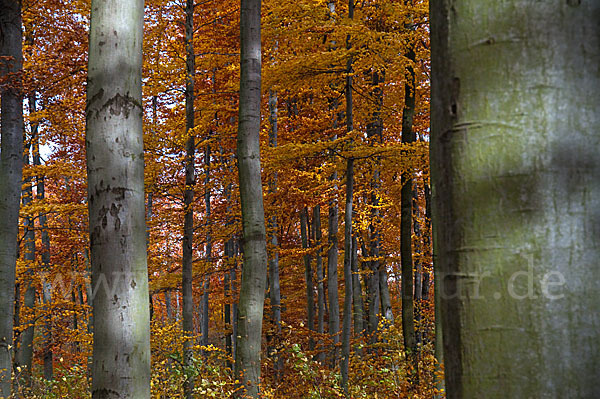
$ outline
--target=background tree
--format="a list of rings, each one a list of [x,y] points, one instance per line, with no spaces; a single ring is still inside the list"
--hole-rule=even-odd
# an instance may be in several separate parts
[[[98,291],[93,299],[94,327],[92,382],[92,398],[150,397],[150,346],[148,280],[146,257],[146,245],[141,81],[142,55],[143,1],[139,0],[120,1],[93,1],[92,6],[88,70],[86,126],[92,284]],[[105,283],[104,290],[100,284]]]
[[[187,336],[184,342],[183,354],[184,358],[184,366],[187,371],[184,389],[186,399],[191,399],[194,385],[193,374],[190,370],[193,360],[193,312],[194,307],[193,294],[193,249],[194,227],[194,208],[193,204],[195,179],[195,138],[194,133],[195,119],[194,96],[195,63],[194,40],[194,0],[186,0],[185,11],[185,57],[186,63],[185,96],[185,129],[187,138],[185,146],[186,150],[185,157],[185,184],[183,205],[184,209],[184,222],[182,248],[182,265],[183,331]]]
[[[597,221],[600,207],[600,157],[596,149],[600,144],[600,91],[600,42],[600,3],[593,1],[538,2],[531,0],[514,0],[501,3],[464,0],[458,1],[431,1],[432,43],[432,164],[436,265],[440,269],[447,398],[562,397],[594,397],[598,395],[597,376],[600,372],[600,321],[598,315],[600,269],[596,266],[600,252]]]

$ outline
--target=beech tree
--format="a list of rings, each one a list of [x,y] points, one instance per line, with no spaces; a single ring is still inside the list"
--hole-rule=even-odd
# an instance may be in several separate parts
[[[598,316],[600,269],[598,265],[600,250],[598,219],[600,204],[600,121],[600,69],[600,2],[575,0],[552,2],[517,0],[498,2],[476,0],[433,0],[430,4],[432,41],[432,126],[431,155],[436,253],[435,262],[439,272],[442,309],[447,398],[597,397],[600,371],[600,320]]]
[[[184,334],[188,335],[184,342],[183,354],[185,367],[191,367],[193,358],[192,346],[193,342],[193,311],[194,307],[193,298],[193,258],[194,216],[193,202],[195,179],[195,138],[193,131],[195,123],[194,104],[194,90],[195,58],[193,41],[194,37],[194,23],[193,18],[194,8],[193,0],[186,0],[185,15],[186,84],[185,91],[185,129],[188,136],[186,141],[185,166],[184,213],[184,221],[182,247],[182,280],[183,314],[182,322]],[[194,385],[193,375],[187,374],[184,389],[186,399],[191,399]]]
[[[243,265],[237,321],[238,331],[236,339],[235,366],[235,375],[244,388],[237,393],[240,397],[246,394],[255,398],[259,397],[261,347],[263,309],[267,275],[267,260],[266,237],[261,175],[259,133],[260,129],[261,84],[261,0],[241,0],[240,36],[241,40],[241,64],[237,154],[243,233]]]
[[[149,306],[146,246],[141,88],[143,0],[93,0],[91,11],[90,45],[88,66],[86,128],[89,222],[92,275],[92,286],[97,289],[93,302],[94,321],[93,330],[92,398],[150,398],[150,373]]]
[[[19,209],[21,194],[23,159],[23,124],[21,71],[22,67],[22,35],[21,2],[16,0],[1,0],[0,5],[0,86],[1,103],[0,180],[0,258],[0,396],[9,397],[11,393],[11,383],[13,332],[13,320],[15,277],[16,264]]]

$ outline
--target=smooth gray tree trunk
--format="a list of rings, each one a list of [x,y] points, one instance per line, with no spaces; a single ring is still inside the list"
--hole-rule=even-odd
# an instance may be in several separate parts
[[[447,398],[600,398],[600,267],[600,112],[600,2],[592,0],[534,1],[435,0],[431,2],[432,44],[432,127],[431,146],[433,219],[436,230],[436,265],[441,275],[441,290]]]
[[[243,233],[243,264],[238,314],[238,329],[236,338],[235,375],[243,389],[237,395],[241,397],[244,394],[255,398],[259,397],[263,308],[267,276],[267,258],[265,225],[261,175],[260,150],[259,140],[261,95],[261,0],[241,0],[240,32],[241,44],[241,64],[239,114],[237,146],[237,153]]]
[[[93,334],[92,398],[150,398],[150,343],[148,277],[146,252],[141,72],[142,64],[143,0],[92,0],[91,11],[90,44],[88,68],[86,120],[86,136],[89,220],[92,278],[94,323]]]
[[[1,104],[0,181],[0,242],[0,396],[9,397],[11,390],[11,384],[13,333],[13,320],[18,226],[22,178],[23,150],[23,141],[22,84],[19,73],[22,68],[22,35],[21,2],[12,0],[0,0],[0,58],[0,79],[6,79],[0,87]]]

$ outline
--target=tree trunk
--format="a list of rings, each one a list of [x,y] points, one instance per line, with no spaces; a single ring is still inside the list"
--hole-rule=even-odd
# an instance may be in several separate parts
[[[236,247],[233,233],[227,240],[224,245],[224,260],[226,267],[224,274],[224,307],[225,341],[226,354],[231,358],[234,358],[233,345],[235,338],[234,327],[232,321],[235,321],[235,310],[232,317],[232,309],[234,289],[236,260],[235,261],[236,251]],[[226,209],[226,227],[233,225],[232,210],[232,184],[230,183],[225,187]],[[227,363],[227,367],[233,370],[233,364],[228,358]],[[228,166],[229,172],[232,171],[231,165]]]
[[[23,305],[29,315],[27,319],[28,327],[23,330],[19,336],[15,358],[15,365],[22,368],[21,374],[25,386],[30,387],[31,385],[34,334],[35,320],[32,318],[35,304],[36,292],[35,285],[32,283],[35,270],[35,266],[36,254],[34,217],[26,217],[24,221],[24,228],[25,232],[24,237],[24,258],[28,266],[25,275],[26,286]],[[28,177],[24,179],[24,187],[22,195],[22,202],[23,206],[29,205],[32,200],[32,179]],[[31,142],[25,149],[23,160],[24,165],[29,164]],[[29,101],[30,112],[35,112],[35,103],[34,96],[30,94]],[[31,140],[33,140],[37,134],[37,125],[32,126]],[[19,301],[19,289],[16,292],[16,301]],[[15,305],[15,315],[18,315],[19,308]],[[14,326],[18,326],[17,321]]]
[[[321,251],[321,244],[322,238],[321,223],[320,206],[316,205],[313,209],[313,223],[314,245],[317,249],[316,254],[316,267],[317,289],[317,332],[321,338],[324,332],[325,301],[324,288],[323,261]],[[322,341],[320,338],[318,345],[320,349],[316,359],[322,363],[325,359],[325,354],[322,350]]]
[[[226,353],[229,357],[233,357],[232,336],[232,325],[231,310],[232,294],[230,273],[231,266],[234,261],[234,247],[233,238],[231,238],[225,242],[224,254],[226,264],[230,266],[225,270],[224,277],[224,309],[225,339],[225,343]],[[227,368],[233,369],[231,361],[228,358],[227,363]]]
[[[150,342],[148,281],[145,227],[144,178],[141,75],[142,61],[143,2],[138,0],[104,1],[92,0],[87,90],[86,131],[89,219],[92,277],[92,287],[97,289],[93,300],[94,328],[92,384],[92,398],[148,398],[150,394]]]
[[[327,285],[329,304],[329,312],[328,325],[329,333],[333,339],[332,360],[333,364],[337,364],[338,354],[337,344],[339,343],[339,332],[340,322],[339,307],[338,284],[338,270],[337,266],[338,260],[338,241],[337,237],[338,227],[338,209],[337,200],[329,201],[328,222],[328,241],[329,247],[328,251],[327,280]],[[331,178],[333,181],[337,180],[337,173],[334,173]]]
[[[436,251],[436,267],[440,268],[447,398],[590,398],[599,396],[600,354],[599,282],[600,234],[598,222],[600,203],[600,90],[600,23],[600,1],[543,2],[528,0],[496,2],[475,0],[445,1],[431,1],[433,79],[431,157]]]
[[[201,344],[208,347],[209,319],[209,300],[210,286],[209,271],[211,270],[212,262],[212,237],[211,228],[212,224],[211,217],[211,194],[210,183],[211,151],[210,144],[207,144],[205,151],[205,166],[206,170],[205,179],[205,206],[206,228],[206,249],[205,253],[206,259],[206,264],[203,288],[202,307],[202,323],[201,327],[202,337]]]
[[[193,311],[194,307],[193,300],[193,237],[194,233],[193,210],[193,203],[195,180],[195,140],[193,129],[195,124],[194,105],[194,87],[195,65],[194,40],[194,23],[193,19],[194,5],[193,0],[186,0],[185,15],[186,78],[185,96],[186,132],[188,136],[186,143],[185,168],[184,213],[184,224],[182,256],[182,295],[183,307],[182,322],[183,332],[186,336],[183,346],[184,367],[189,370],[193,362]],[[194,379],[190,373],[186,373],[184,385],[184,394],[186,399],[191,399],[194,386]]]
[[[357,252],[358,244],[356,237],[352,236],[352,263],[351,263],[353,295],[353,308],[354,330],[355,336],[358,337],[364,332],[364,307],[360,277],[360,272],[358,266],[358,256]]]
[[[344,314],[342,330],[342,355],[341,366],[342,386],[346,397],[350,398],[349,387],[349,367],[352,312],[353,280],[352,269],[353,239],[352,235],[353,205],[354,165],[354,160],[351,156],[347,159],[346,178],[346,191],[344,225],[344,282],[345,286],[344,301]],[[352,56],[350,56],[347,62],[347,69],[345,93],[346,103],[346,125],[348,133],[353,131],[353,104],[352,91],[353,87],[352,68]],[[354,11],[354,0],[349,0],[348,13],[349,19],[353,19]],[[346,39],[346,48],[350,49],[351,45],[350,36],[349,34]]]
[[[379,269],[379,284],[380,294],[381,308],[381,312],[388,323],[393,323],[394,319],[392,309],[391,298],[389,290],[388,281],[388,276],[385,264],[382,264]]]
[[[171,298],[171,291],[167,289],[164,293],[165,303],[167,318],[167,322],[169,323],[171,322],[173,318],[173,314]]]
[[[40,213],[39,218],[39,222],[41,233],[41,240],[42,244],[41,248],[42,268],[43,272],[42,283],[42,296],[45,312],[45,325],[43,333],[43,360],[44,378],[49,381],[53,379],[53,363],[52,340],[52,312],[51,308],[52,300],[52,288],[50,280],[51,267],[50,242],[47,226],[47,217],[45,213]],[[37,199],[43,201],[45,197],[45,177],[41,175],[36,176],[37,184]],[[41,166],[41,160],[39,146],[39,142],[35,139],[33,162],[35,166]]]
[[[368,266],[368,272],[366,280],[368,311],[368,332],[371,337],[371,342],[377,341],[377,333],[382,296],[386,291],[389,297],[387,274],[384,269],[383,271],[386,278],[382,279],[380,255],[380,247],[381,235],[380,231],[381,219],[379,208],[380,202],[379,197],[379,193],[381,185],[380,176],[381,158],[376,156],[376,166],[371,181],[371,186],[372,192],[370,195],[369,201],[371,208],[371,220],[369,228],[370,236],[369,248],[369,253],[363,245],[363,254],[369,256],[373,259],[365,264]],[[383,138],[383,122],[381,116],[383,104],[383,89],[379,86],[383,84],[385,75],[384,71],[375,70],[372,74],[373,95],[376,108],[372,116],[372,120],[367,127],[367,134],[372,144],[382,144]],[[391,315],[391,303],[389,312]]]
[[[1,104],[0,182],[0,231],[0,396],[10,397],[11,383],[13,332],[13,320],[17,248],[18,224],[22,179],[23,145],[22,86],[19,73],[22,68],[22,40],[21,1],[0,0],[0,58],[0,79],[6,79],[0,87]]]
[[[377,272],[378,266],[375,260],[364,262],[364,268],[368,274],[366,279],[367,299],[367,318],[368,330],[367,330],[371,343],[375,342],[377,338],[378,321],[378,317],[380,306],[380,292],[379,273]],[[379,243],[372,244],[372,248],[370,252],[364,243],[361,243],[361,251],[364,257],[373,256],[373,253],[378,254]]]
[[[311,256],[307,252],[303,257],[304,261],[305,271],[306,295],[307,305],[307,316],[308,328],[311,332],[315,331],[314,326],[314,292],[313,275],[311,265]],[[305,206],[300,212],[301,226],[301,235],[302,247],[306,252],[310,247],[308,236],[308,210]],[[309,349],[310,351],[314,350],[314,340],[311,335],[309,338]]]
[[[344,270],[344,282],[345,286],[344,307],[344,313],[342,333],[342,351],[341,368],[342,384],[346,397],[349,397],[349,386],[348,388],[349,372],[350,344],[351,332],[352,308],[352,297],[353,293],[352,284],[352,272],[351,268],[352,258],[352,213],[353,203],[352,199],[353,195],[353,177],[354,158],[349,158],[347,162],[346,181],[345,227]]]
[[[238,326],[238,307],[239,299],[237,302],[233,299],[231,308],[232,316],[232,336],[233,340],[232,344],[232,356],[235,361],[236,355],[236,350],[237,346],[236,341]],[[236,285],[237,281],[237,275],[238,263],[236,258],[230,270],[230,283],[232,295],[235,296],[238,291],[238,289]],[[239,239],[236,235],[232,240],[234,258],[240,256]]]
[[[417,257],[416,263],[414,267],[414,294],[413,298],[414,304],[415,342],[416,347],[422,344],[422,278],[423,274],[422,255],[423,249],[422,245],[423,233],[421,230],[419,222],[419,212],[417,188],[413,192],[413,205],[414,209],[413,230],[416,239],[415,242],[415,253]]]
[[[245,394],[255,398],[259,398],[260,372],[260,362],[263,312],[267,274],[267,259],[265,226],[261,174],[259,137],[260,125],[261,81],[261,0],[241,0],[241,61],[239,118],[237,152],[243,232],[243,265],[238,314],[238,326],[236,352],[235,376],[243,387],[237,395],[241,396]]]
[[[402,175],[401,204],[401,253],[402,275],[402,326],[405,350],[409,355],[415,355],[417,349],[414,322],[413,278],[412,237],[412,210],[413,188],[412,169]],[[413,68],[409,66],[409,82],[405,84],[405,103],[402,118],[402,143],[411,143],[415,141],[415,135],[413,131],[413,118],[415,110],[415,76]],[[414,51],[411,49],[407,57],[414,62],[415,56]],[[414,375],[418,375],[415,368]],[[419,364],[415,361],[415,366]]]
[[[270,239],[272,248],[269,260],[269,296],[271,308],[271,316],[275,331],[274,341],[279,344],[281,329],[281,301],[279,271],[279,246],[277,234],[278,225],[277,220],[277,215],[272,215],[269,221],[269,225]],[[269,144],[272,148],[277,147],[278,121],[277,93],[273,91],[269,91],[269,120],[271,127],[269,134]],[[283,370],[283,360],[277,353],[273,354],[276,348],[272,347],[268,352],[270,356],[274,356],[275,373],[279,379]],[[277,173],[275,172],[269,183],[269,190],[272,195],[277,191]]]

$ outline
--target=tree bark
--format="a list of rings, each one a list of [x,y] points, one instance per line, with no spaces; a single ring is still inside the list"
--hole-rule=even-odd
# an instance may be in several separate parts
[[[278,225],[276,215],[272,215],[269,221],[270,240],[272,248],[269,260],[268,272],[269,276],[269,296],[271,308],[271,316],[275,331],[274,341],[279,344],[281,329],[281,299],[279,273],[279,245],[277,233]],[[278,123],[278,117],[277,92],[269,91],[269,120],[271,128],[269,132],[269,145],[274,148],[277,147]],[[273,355],[273,351],[277,349],[273,347],[269,351],[270,356],[275,356],[274,362],[276,375],[280,379],[283,369],[283,360],[277,353]],[[275,172],[269,183],[269,190],[272,195],[277,192],[277,173]]]
[[[332,357],[333,365],[337,364],[338,354],[337,344],[339,343],[339,332],[340,322],[339,307],[338,284],[338,241],[337,237],[338,227],[338,210],[337,199],[329,201],[328,222],[328,241],[329,247],[328,251],[327,278],[327,285],[329,305],[329,312],[328,325],[329,333],[333,340]],[[337,180],[337,173],[334,173],[331,178],[332,181]]]
[[[489,1],[471,0],[449,1],[431,1],[432,43],[432,126],[431,147],[433,219],[436,230],[436,267],[440,268],[447,398],[463,398],[598,397],[600,368],[600,320],[598,316],[600,269],[600,233],[598,222],[600,203],[600,126],[600,72],[600,2],[592,1],[537,2],[533,0]]]
[[[142,61],[143,2],[139,0],[100,1],[93,0],[91,8],[90,46],[88,68],[86,121],[86,145],[87,155],[89,222],[92,274],[92,287],[97,289],[93,300],[94,326],[92,385],[92,398],[150,398],[150,343],[148,282],[146,250],[145,221],[141,75]]]
[[[259,136],[260,126],[261,80],[261,0],[241,0],[240,32],[241,44],[241,61],[239,118],[237,152],[243,232],[243,265],[238,314],[238,326],[236,350],[235,376],[243,387],[237,395],[241,396],[245,394],[255,398],[259,398],[262,325],[263,311],[267,274],[267,261],[266,238],[262,189]]]
[[[41,242],[42,278],[42,299],[44,306],[45,314],[44,318],[45,324],[43,332],[43,346],[42,353],[43,361],[44,379],[49,381],[53,379],[53,358],[52,345],[53,341],[52,334],[52,286],[50,281],[51,263],[50,240],[47,225],[47,215],[43,212],[39,214],[39,224],[41,232]],[[36,178],[37,199],[41,201],[45,200],[45,176],[39,174]],[[33,164],[36,166],[41,166],[41,159],[39,142],[36,138],[33,142],[34,146]]]
[[[345,227],[344,270],[344,282],[345,286],[344,307],[344,314],[342,332],[342,350],[341,367],[342,384],[346,397],[349,397],[349,368],[350,348],[352,309],[352,297],[353,293],[352,282],[352,272],[351,268],[352,258],[352,235],[353,183],[354,177],[353,173],[354,163],[354,158],[349,158],[347,162],[346,179]]]
[[[206,237],[206,251],[205,249],[206,264],[203,288],[202,305],[202,313],[201,317],[202,323],[201,328],[202,336],[201,345],[208,346],[209,320],[209,305],[210,283],[209,274],[212,264],[212,237],[211,228],[212,224],[211,217],[211,194],[210,183],[211,151],[210,144],[207,144],[205,151],[205,196]]]
[[[24,259],[28,265],[24,278],[25,282],[25,289],[23,305],[29,314],[29,319],[27,319],[28,326],[19,334],[17,348],[15,354],[15,366],[25,369],[21,373],[23,382],[25,386],[30,387],[32,373],[33,343],[35,322],[32,318],[35,304],[36,292],[35,285],[32,283],[35,270],[36,251],[34,217],[26,217],[24,221]],[[32,179],[28,177],[24,179],[24,187],[22,195],[22,202],[23,206],[29,205],[32,200]],[[23,159],[23,165],[29,165],[31,142],[25,149]],[[35,112],[35,103],[34,96],[30,95],[29,102],[30,112]],[[37,134],[37,125],[32,126],[31,140],[33,140]],[[19,289],[16,292],[16,301],[19,301]],[[16,305],[15,310],[17,316],[19,308]],[[14,326],[18,326],[17,321]]]
[[[316,268],[317,290],[317,332],[321,338],[324,333],[325,300],[324,290],[323,259],[322,261],[321,246],[322,237],[321,224],[320,205],[316,205],[313,209],[313,223],[314,245],[317,249],[316,254]],[[317,356],[317,360],[322,363],[325,359],[325,354],[321,349]],[[322,341],[320,338],[317,346],[322,347]]]
[[[381,263],[380,258],[380,247],[381,235],[380,231],[381,219],[379,208],[379,192],[381,188],[380,169],[381,165],[381,161],[380,157],[376,157],[375,169],[371,181],[371,186],[372,192],[368,198],[371,208],[371,220],[369,228],[370,240],[368,248],[363,246],[363,254],[369,256],[373,259],[366,263],[368,270],[366,281],[368,312],[368,332],[370,336],[370,341],[374,343],[377,339],[377,333],[379,322],[379,316],[381,310],[382,286],[385,292],[389,292],[387,285],[387,273],[382,274],[380,270]],[[381,144],[383,140],[383,122],[381,116],[383,104],[383,90],[380,86],[384,81],[384,71],[374,70],[372,74],[373,95],[376,106],[372,116],[372,120],[367,127],[367,134],[372,144]]]
[[[401,204],[401,253],[402,275],[402,326],[405,350],[408,354],[415,355],[417,349],[414,323],[413,276],[412,237],[412,213],[413,187],[412,169],[402,175]],[[413,68],[409,65],[409,82],[405,84],[405,102],[402,119],[402,143],[411,143],[415,141],[415,135],[413,131],[413,118],[415,110],[415,74]],[[407,57],[413,62],[415,58],[414,50],[410,49]],[[415,367],[418,363],[414,361]]]
[[[193,244],[194,228],[193,203],[195,180],[195,138],[193,131],[195,125],[194,98],[195,55],[194,50],[194,22],[193,18],[194,0],[186,0],[185,15],[186,78],[185,96],[186,132],[188,136],[186,143],[185,168],[184,213],[184,224],[182,256],[182,295],[183,307],[182,322],[183,332],[186,336],[183,345],[184,367],[189,370],[193,363],[193,311],[194,307],[193,298]],[[194,387],[194,378],[188,372],[185,377],[184,388],[185,399],[191,399]]]
[[[6,79],[0,90],[2,107],[1,111],[0,176],[0,224],[0,396],[9,397],[11,389],[13,330],[13,320],[17,248],[18,222],[22,180],[23,145],[22,85],[19,72],[22,68],[22,38],[21,1],[0,0],[0,58],[0,78]]]
[[[354,175],[354,159],[351,155],[347,160],[346,175],[346,191],[344,225],[344,282],[345,286],[344,301],[344,315],[342,331],[342,357],[341,366],[342,386],[346,397],[350,398],[349,387],[349,367],[352,312],[353,280],[352,270],[353,246],[352,226],[353,218],[353,197]],[[352,67],[353,60],[351,55],[347,61],[345,94],[346,102],[346,125],[348,133],[353,131],[353,101],[352,92],[353,88]],[[354,0],[349,0],[348,7],[348,15],[349,19],[353,19],[354,13]],[[351,49],[351,38],[349,34],[346,39],[346,48]]]
[[[309,331],[315,331],[314,326],[314,292],[313,275],[311,265],[311,255],[307,253],[303,256],[305,271],[306,295],[307,307],[307,323]],[[305,206],[300,212],[301,226],[301,234],[302,248],[306,251],[310,250],[310,245],[308,237],[308,210]],[[310,351],[314,350],[314,340],[312,336],[309,339],[309,349]]]
[[[360,279],[360,272],[358,266],[358,256],[357,252],[358,244],[356,237],[352,236],[352,260],[351,267],[353,284],[352,282],[353,294],[353,308],[354,330],[355,336],[358,337],[364,332],[364,305],[362,295],[362,291]]]

